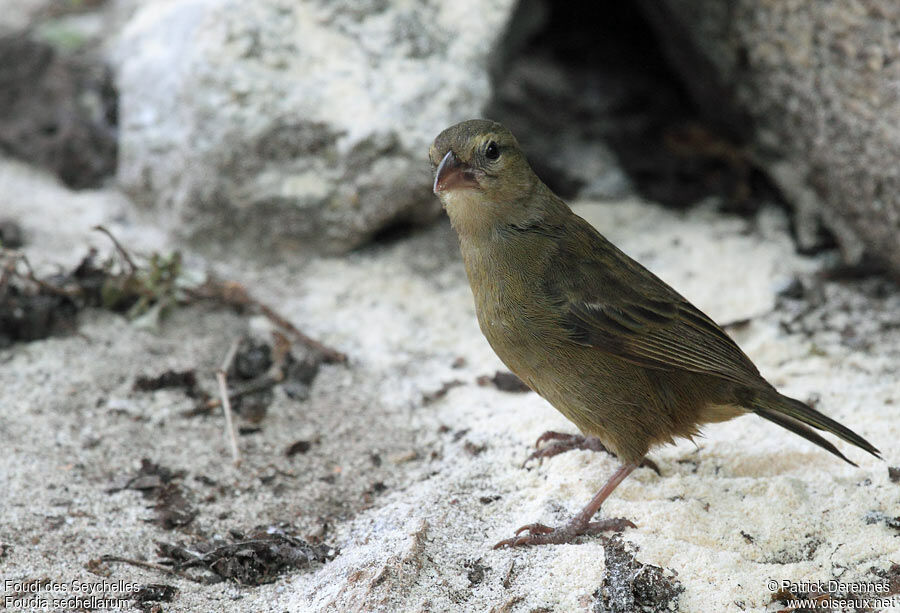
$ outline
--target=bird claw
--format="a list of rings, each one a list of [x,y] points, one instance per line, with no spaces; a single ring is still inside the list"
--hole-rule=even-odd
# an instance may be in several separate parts
[[[522,464],[523,469],[531,460],[538,459],[541,464],[543,459],[555,456],[564,452],[577,449],[608,453],[616,458],[615,454],[610,451],[595,437],[586,437],[582,435],[547,431],[540,435],[535,443],[536,450],[527,457]],[[661,475],[660,470],[654,461],[645,458],[639,466],[649,468],[655,471],[657,475]],[[541,444],[548,441],[556,441],[551,445],[541,448]]]
[[[564,433],[553,431],[545,431],[535,440],[535,448],[540,448],[541,444],[549,440],[559,440],[569,442],[573,442],[584,441],[586,437],[579,435]]]
[[[626,518],[611,518],[593,522],[587,522],[574,519],[564,526],[554,528],[538,523],[528,524],[517,529],[513,538],[502,540],[494,545],[493,549],[549,544],[567,544],[572,543],[579,537],[585,535],[597,535],[607,531],[621,532],[626,528],[637,528],[635,524]],[[519,536],[523,531],[528,531],[528,534]]]
[[[535,446],[536,450],[529,455],[522,464],[523,468],[529,462],[534,459],[538,459],[541,463],[544,458],[548,458],[570,450],[579,449],[609,452],[598,439],[591,437],[585,437],[581,435],[570,434],[551,431],[547,431],[540,435],[536,441]],[[548,441],[557,441],[551,445],[541,448],[541,444]]]
[[[538,523],[533,523],[522,526],[515,531],[515,536],[518,536],[522,532],[526,530],[533,534],[545,534],[553,532],[554,528]]]

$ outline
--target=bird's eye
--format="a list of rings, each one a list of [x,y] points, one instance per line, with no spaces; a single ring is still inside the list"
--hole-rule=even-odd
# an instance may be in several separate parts
[[[488,144],[485,150],[485,157],[490,160],[497,160],[500,156],[500,149],[496,142],[492,141],[488,143]]]

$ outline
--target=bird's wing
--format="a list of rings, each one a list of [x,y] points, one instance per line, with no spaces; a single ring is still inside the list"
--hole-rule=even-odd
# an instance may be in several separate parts
[[[614,246],[582,219],[573,215],[573,220],[560,235],[559,250],[549,261],[545,281],[548,294],[562,313],[562,323],[573,342],[599,349],[631,362],[651,368],[670,370],[677,369],[712,375],[747,385],[759,385],[760,376],[756,367],[731,338],[713,321],[664,282]]]

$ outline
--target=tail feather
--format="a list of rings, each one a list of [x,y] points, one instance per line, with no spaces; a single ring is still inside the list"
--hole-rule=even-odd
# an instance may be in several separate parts
[[[857,466],[848,459],[831,443],[812,430],[808,426],[831,433],[881,459],[879,450],[865,439],[848,428],[800,401],[780,394],[774,391],[757,396],[752,407],[757,414],[809,440],[851,464]]]
[[[795,433],[832,453],[843,460],[854,466],[858,465],[845,457],[833,444],[799,421],[786,415],[768,411],[761,409],[754,411],[759,415]]]

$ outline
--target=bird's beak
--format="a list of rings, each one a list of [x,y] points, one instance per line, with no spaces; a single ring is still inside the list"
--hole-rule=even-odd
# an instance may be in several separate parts
[[[470,167],[459,160],[451,149],[443,158],[437,168],[432,191],[436,194],[450,190],[462,188],[478,188],[480,187]]]

